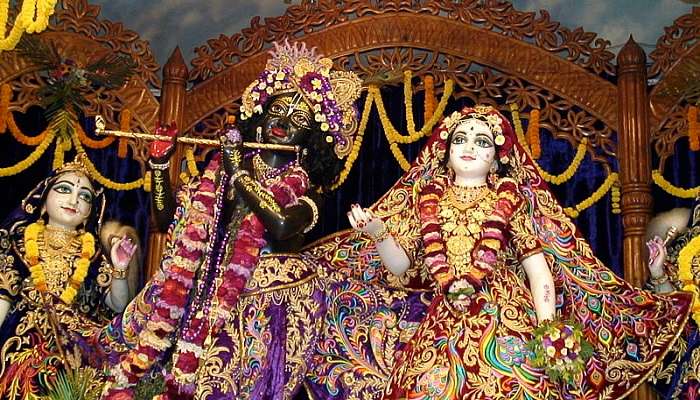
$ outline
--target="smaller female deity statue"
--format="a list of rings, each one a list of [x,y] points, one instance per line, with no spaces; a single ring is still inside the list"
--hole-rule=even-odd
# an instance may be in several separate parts
[[[409,242],[395,233],[403,230],[385,223],[373,213],[355,205],[348,214],[352,227],[373,237],[384,265],[395,275],[412,277],[425,276],[432,280],[434,296],[416,332],[401,349],[385,388],[384,399],[621,399],[649,377],[687,320],[691,297],[683,292],[661,297],[630,287],[600,263],[550,194],[531,159],[516,142],[510,123],[492,106],[468,107],[445,118],[428,145],[434,147],[437,167],[424,173],[416,185],[417,207],[398,223],[419,225],[420,238]]]
[[[660,214],[651,220],[647,231],[649,255],[650,286],[657,293],[669,293],[679,290],[689,290],[697,292],[697,286],[700,281],[700,194],[692,210],[681,208],[668,211]],[[698,329],[700,316],[696,304],[693,308],[693,319],[686,327],[678,340],[671,349],[652,377],[653,386],[664,400],[679,399],[697,399],[700,392],[700,333]]]
[[[139,240],[121,232],[131,232],[115,223],[109,224],[113,232],[101,231],[101,220],[105,205],[104,195],[89,178],[87,170],[81,160],[82,153],[74,162],[66,164],[36,186],[22,202],[21,206],[7,218],[0,232],[0,391],[5,399],[33,399],[50,388],[58,372],[64,369],[76,369],[83,361],[95,356],[84,340],[116,313],[123,311],[136,288],[138,269],[136,253]],[[100,233],[108,251],[103,252],[95,238]]]

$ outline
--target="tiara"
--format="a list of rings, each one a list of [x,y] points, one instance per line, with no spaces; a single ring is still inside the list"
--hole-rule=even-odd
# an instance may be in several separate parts
[[[68,172],[80,172],[87,177],[91,176],[87,161],[87,155],[83,152],[79,152],[76,156],[72,162],[65,163],[60,167],[56,170],[56,175],[61,174]]]
[[[286,39],[283,44],[273,43],[274,47],[270,52],[271,56],[267,63],[264,71],[247,87],[242,96],[241,119],[245,120],[256,114],[262,114],[264,105],[274,96],[289,93],[300,93],[314,114],[314,119],[326,135],[326,141],[334,144],[334,151],[338,158],[346,157],[351,151],[353,139],[358,127],[358,118],[354,102],[360,97],[362,81],[355,73],[348,71],[331,71],[333,64],[332,60],[317,54],[315,48],[307,48],[305,43],[289,43]]]

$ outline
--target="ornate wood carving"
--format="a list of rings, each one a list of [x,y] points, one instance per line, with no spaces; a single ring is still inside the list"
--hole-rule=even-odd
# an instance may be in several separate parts
[[[305,43],[319,48],[322,53],[332,58],[341,57],[355,52],[378,47],[408,46],[436,51],[474,61],[497,69],[512,76],[526,78],[535,85],[557,94],[587,111],[613,128],[617,127],[616,90],[613,84],[562,58],[520,40],[442,17],[422,14],[411,15],[403,14],[394,15],[384,14],[337,24],[324,30],[311,33],[302,38]],[[185,118],[185,129],[189,129],[203,117],[223,106],[236,100],[247,84],[256,78],[267,57],[266,53],[256,53],[196,86],[188,96]],[[479,46],[468,46],[467,43],[479,43]]]
[[[549,53],[555,54],[596,74],[614,75],[615,69],[612,63],[614,54],[608,50],[610,42],[580,28],[571,30],[550,19],[550,15],[544,9],[538,13],[517,11],[508,0],[468,0],[457,2],[450,0],[413,1],[403,0],[350,0],[342,2],[321,0],[314,2],[304,1],[299,5],[290,6],[284,15],[274,18],[266,18],[263,24],[258,16],[253,19],[250,27],[229,37],[224,35],[208,40],[207,44],[197,48],[190,79],[197,81],[205,80],[267,48],[271,42],[286,37],[300,37],[319,31],[326,31],[331,27],[349,22],[355,23],[372,16],[405,14],[414,18],[421,16],[440,16],[443,21],[450,20],[473,26],[521,41],[527,41]],[[413,27],[420,27],[418,19]]]
[[[650,97],[651,112],[654,119],[652,123],[652,142],[655,151],[659,158],[659,169],[663,172],[666,162],[674,153],[675,145],[677,141],[688,136],[687,115],[688,104],[682,93],[678,88],[683,88],[689,80],[699,80],[698,69],[700,61],[700,8],[694,7],[691,13],[682,16],[675,20],[673,25],[665,28],[665,34],[658,39],[656,49],[649,55],[654,62],[651,67],[649,73],[661,78],[651,92]]]

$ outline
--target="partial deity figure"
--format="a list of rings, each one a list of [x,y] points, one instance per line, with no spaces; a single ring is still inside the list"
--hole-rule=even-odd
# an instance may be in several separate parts
[[[467,107],[446,117],[428,145],[435,158],[414,185],[415,208],[403,211],[403,217],[388,223],[371,211],[356,206],[347,214],[354,228],[372,237],[385,267],[404,282],[428,278],[435,296],[412,338],[400,350],[385,388],[385,399],[425,398],[462,399],[520,398],[525,399],[621,399],[645,381],[667,352],[686,322],[692,297],[687,293],[659,296],[631,287],[599,262],[554,199],[529,156],[521,148],[507,119],[491,106]],[[414,240],[407,240],[401,232],[420,232]]]
[[[153,204],[159,226],[163,229],[169,226],[166,250],[158,272],[127,309],[124,318],[116,320],[101,338],[115,348],[115,342],[129,349],[112,371],[113,384],[106,392],[108,396],[131,394],[135,385],[145,373],[167,362],[166,353],[173,359],[166,373],[166,395],[177,399],[192,396],[196,387],[196,372],[203,354],[225,329],[249,279],[259,265],[281,253],[299,263],[304,263],[296,254],[305,242],[305,235],[317,225],[324,195],[329,192],[353,146],[353,136],[359,126],[354,102],[360,95],[361,82],[355,74],[331,70],[333,63],[305,45],[283,43],[275,46],[263,72],[243,93],[240,119],[237,126],[228,123],[221,135],[221,151],[214,154],[201,176],[189,182],[173,197],[168,181],[172,143],[153,143],[150,163],[153,173]],[[171,126],[160,130],[174,137],[176,130]]]
[[[70,368],[79,368],[82,362],[93,356],[92,349],[85,347],[85,339],[117,313],[122,312],[137,289],[139,269],[138,238],[133,230],[112,221],[106,229],[101,229],[105,200],[102,190],[90,178],[80,154],[75,161],[64,165],[35,187],[12,214],[7,217],[0,232],[0,391],[5,399],[33,399],[49,390],[60,371]],[[96,237],[104,237],[102,246],[96,242]]]
[[[700,282],[700,193],[692,209],[678,208],[660,214],[651,220],[647,232],[649,253],[650,287],[657,293],[669,293],[680,290],[692,291],[697,293]],[[696,399],[700,390],[700,334],[697,327],[700,322],[700,310],[696,303],[693,307],[693,318],[654,374],[652,380],[655,388],[664,400],[679,399]]]

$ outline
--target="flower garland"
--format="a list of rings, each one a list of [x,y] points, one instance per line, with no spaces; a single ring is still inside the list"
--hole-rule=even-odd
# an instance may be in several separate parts
[[[691,151],[700,151],[700,131],[698,123],[698,110],[696,106],[688,106],[688,127],[689,147]]]
[[[0,177],[16,175],[22,172],[28,168],[36,162],[40,158],[50,145],[53,141],[55,137],[53,131],[49,131],[42,142],[39,145],[28,157],[14,165],[9,167],[0,168]]]
[[[93,164],[88,157],[85,157],[85,164],[92,178],[94,179],[106,187],[115,190],[131,190],[143,187],[144,183],[144,178],[140,178],[134,181],[126,183],[117,183],[102,175]],[[86,152],[77,136],[73,134],[72,138],[77,152],[81,154]]]
[[[120,130],[125,131],[129,131],[131,123],[131,113],[128,108],[124,108],[120,114],[120,118],[119,122]],[[117,153],[119,158],[126,158],[128,150],[128,143],[126,138],[119,138],[118,143],[118,151]]]
[[[616,180],[611,189],[611,200],[612,206],[611,204],[613,214],[621,214],[621,207],[620,203],[621,199],[620,184],[619,180]]]
[[[10,84],[5,83],[5,84],[0,85],[0,135],[4,133],[7,129],[7,121],[9,112],[9,108],[11,97],[12,92]]]
[[[45,227],[43,222],[36,222],[31,224],[25,229],[24,236],[26,255],[29,264],[29,268],[33,283],[39,292],[44,293],[48,293],[48,287],[46,283],[46,279],[40,259],[38,239],[45,232]],[[95,253],[95,240],[92,234],[85,232],[80,236],[81,244],[81,254],[79,259],[75,261],[75,269],[72,275],[69,279],[65,288],[59,297],[65,304],[71,304],[77,294],[79,289],[87,275],[90,264],[90,259]]]
[[[157,299],[153,305],[153,311],[144,324],[145,328],[139,333],[135,347],[123,357],[119,364],[112,369],[112,386],[105,386],[104,399],[114,399],[133,398],[133,388],[144,374],[150,370],[153,365],[159,361],[172,344],[172,336],[180,324],[180,320],[185,313],[189,292],[192,287],[197,270],[206,256],[211,253],[213,245],[212,235],[216,228],[215,224],[216,204],[222,202],[224,184],[217,190],[215,182],[220,159],[216,156],[206,168],[191,199],[186,192],[181,197],[183,204],[177,208],[175,218],[176,224],[168,230],[169,240],[173,240],[161,262],[162,270],[155,278],[153,298]]]
[[[533,366],[544,369],[551,380],[555,382],[563,382],[572,385],[579,380],[586,367],[586,361],[593,355],[593,346],[586,341],[580,324],[555,320],[555,321],[546,320],[533,331],[533,339],[527,343],[527,348],[532,352],[531,361]]]
[[[8,17],[10,0],[0,0],[0,29],[2,33],[2,37],[0,37],[0,51],[6,51],[14,49],[24,32],[31,33],[37,33],[45,30],[48,25],[49,19],[54,12],[57,0],[24,0],[22,6],[10,32],[5,36]]]
[[[366,98],[360,123],[351,151],[346,160],[343,168],[339,175],[338,180],[331,187],[331,191],[336,189],[344,183],[348,176],[359,154],[368,122],[370,113],[369,111],[373,102],[373,94],[368,92]]]
[[[598,189],[587,198],[578,204],[574,207],[567,207],[563,210],[566,214],[573,218],[577,218],[579,216],[580,212],[590,207],[601,199],[613,186],[618,180],[618,173],[612,173],[608,175],[608,176]]]
[[[530,114],[530,117],[527,130],[527,137],[529,146],[531,153],[532,159],[539,159],[541,155],[541,148],[539,132],[540,128],[540,109],[533,109]]]
[[[666,180],[659,170],[652,170],[652,178],[655,184],[660,187],[666,192],[676,197],[681,198],[695,198],[700,192],[700,186],[695,187],[686,189],[678,187]]]
[[[235,309],[238,299],[257,264],[260,251],[267,243],[264,238],[265,230],[264,226],[256,214],[249,211],[242,219],[237,227],[234,219],[234,226],[227,229],[228,233],[219,249],[219,253],[216,258],[212,274],[215,278],[209,288],[215,292],[205,293],[206,282],[201,278],[192,304],[194,305],[180,334],[173,357],[173,372],[165,377],[169,398],[189,398],[194,394],[196,374],[201,356],[205,351],[205,339],[216,334],[226,321],[225,316]],[[298,197],[304,194],[309,188],[308,174],[300,167],[294,166],[283,173],[278,180],[273,181],[267,190],[282,207],[298,203]],[[224,258],[226,243],[233,243],[232,255],[226,264]],[[228,238],[232,232],[236,232],[233,241],[229,242]],[[202,265],[210,267],[209,258]]]
[[[103,139],[97,140],[88,137],[82,127],[79,123],[75,123],[74,125],[78,139],[82,143],[89,148],[94,149],[103,149],[111,145],[115,141],[116,137],[114,136],[109,136]]]
[[[692,309],[693,317],[697,325],[700,325],[700,290],[695,282],[692,264],[694,258],[700,256],[700,236],[695,236],[688,244],[683,247],[679,253],[678,260],[678,264],[679,268],[678,273],[678,277],[683,285],[682,289],[693,293],[694,297]]]
[[[542,177],[546,181],[553,184],[560,185],[570,180],[578,170],[585,156],[588,142],[587,138],[583,138],[577,147],[576,153],[571,163],[566,169],[565,171],[558,175],[552,175],[542,169],[538,162],[533,163]],[[518,109],[516,103],[511,103],[510,108],[513,119],[513,123],[518,141],[521,143],[528,143],[528,141],[525,137]],[[528,146],[523,146],[528,153],[530,153]]]
[[[434,115],[437,101],[435,97],[434,78],[432,75],[427,74],[423,76],[424,96],[424,121],[429,121],[432,116]]]

